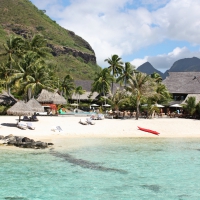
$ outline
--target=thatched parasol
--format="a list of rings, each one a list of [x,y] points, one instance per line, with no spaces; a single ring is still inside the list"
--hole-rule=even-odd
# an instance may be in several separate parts
[[[10,108],[7,110],[7,114],[10,115],[20,116],[19,117],[19,122],[21,117],[22,116],[27,116],[32,115],[34,114],[34,110],[33,112],[32,110],[28,105],[21,101],[19,101]]]
[[[44,108],[42,107],[38,101],[33,98],[29,100],[26,104],[27,105],[33,110],[31,111],[40,112],[44,112]]]

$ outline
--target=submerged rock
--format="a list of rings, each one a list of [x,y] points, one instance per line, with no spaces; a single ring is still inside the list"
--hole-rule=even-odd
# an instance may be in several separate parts
[[[11,133],[10,135],[3,137],[5,136],[0,137],[0,144],[3,144],[9,146],[14,146],[22,148],[27,148],[40,149],[44,149],[49,147],[47,146],[51,146],[54,144],[52,143],[48,143],[40,141],[36,141],[36,143],[34,140],[27,137],[17,136],[13,136]]]

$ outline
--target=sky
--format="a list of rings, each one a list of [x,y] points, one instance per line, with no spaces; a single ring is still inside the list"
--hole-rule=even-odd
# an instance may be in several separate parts
[[[122,62],[130,62],[137,67],[146,62],[150,62],[154,67],[162,72],[164,72],[172,66],[174,62],[180,59],[187,58],[196,57],[200,58],[200,0],[31,0],[32,3],[40,9],[46,10],[46,14],[64,28],[72,31],[87,41],[95,51],[98,65],[102,67],[108,67],[108,65],[104,60],[115,54],[122,58]]]

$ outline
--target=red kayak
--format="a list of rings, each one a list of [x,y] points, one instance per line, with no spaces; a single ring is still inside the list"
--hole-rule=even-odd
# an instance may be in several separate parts
[[[151,130],[149,129],[143,128],[138,126],[139,130],[151,133],[157,135],[161,134],[156,131]]]

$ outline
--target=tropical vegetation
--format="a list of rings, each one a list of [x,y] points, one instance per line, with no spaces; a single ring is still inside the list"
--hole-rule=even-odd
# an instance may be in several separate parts
[[[47,47],[47,40],[42,35],[38,34],[31,37],[25,38],[18,36],[11,36],[8,41],[4,45],[4,50],[1,56],[6,56],[7,60],[0,64],[0,68],[1,88],[12,93],[15,97],[23,99],[27,101],[33,97],[37,97],[43,88],[52,91],[57,91],[68,100],[71,99],[73,93],[76,95],[78,104],[80,104],[80,95],[84,94],[85,90],[80,86],[75,86],[73,77],[69,74],[65,74],[64,78],[56,77],[57,66],[53,65],[50,61],[53,57],[51,54],[51,49]],[[155,73],[150,76],[146,74],[139,72],[128,62],[123,63],[120,57],[116,54],[104,60],[109,64],[109,66],[96,72],[92,87],[92,92],[99,92],[99,101],[103,104],[109,103],[115,110],[119,110],[128,108],[131,110],[136,110],[136,119],[138,119],[141,111],[141,104],[148,104],[146,109],[150,112],[157,110],[153,105],[157,103],[165,103],[169,101],[171,97],[165,86],[161,82],[161,77]]]
[[[57,67],[55,73],[60,79],[64,78],[66,74],[70,74],[76,79],[80,79],[84,80],[93,79],[95,72],[99,71],[100,67],[96,63],[95,54],[89,43],[79,36],[72,31],[65,29],[58,24],[53,20],[48,17],[45,10],[40,10],[28,0],[1,0],[0,7],[0,54],[6,51],[4,50],[3,44],[7,40],[9,40],[9,35],[21,36],[24,38],[28,38],[33,35],[43,35],[49,47],[51,48],[53,57],[55,59],[49,59],[53,65]],[[0,57],[0,63],[5,61],[8,59],[5,57]],[[91,56],[92,59],[87,59]]]

